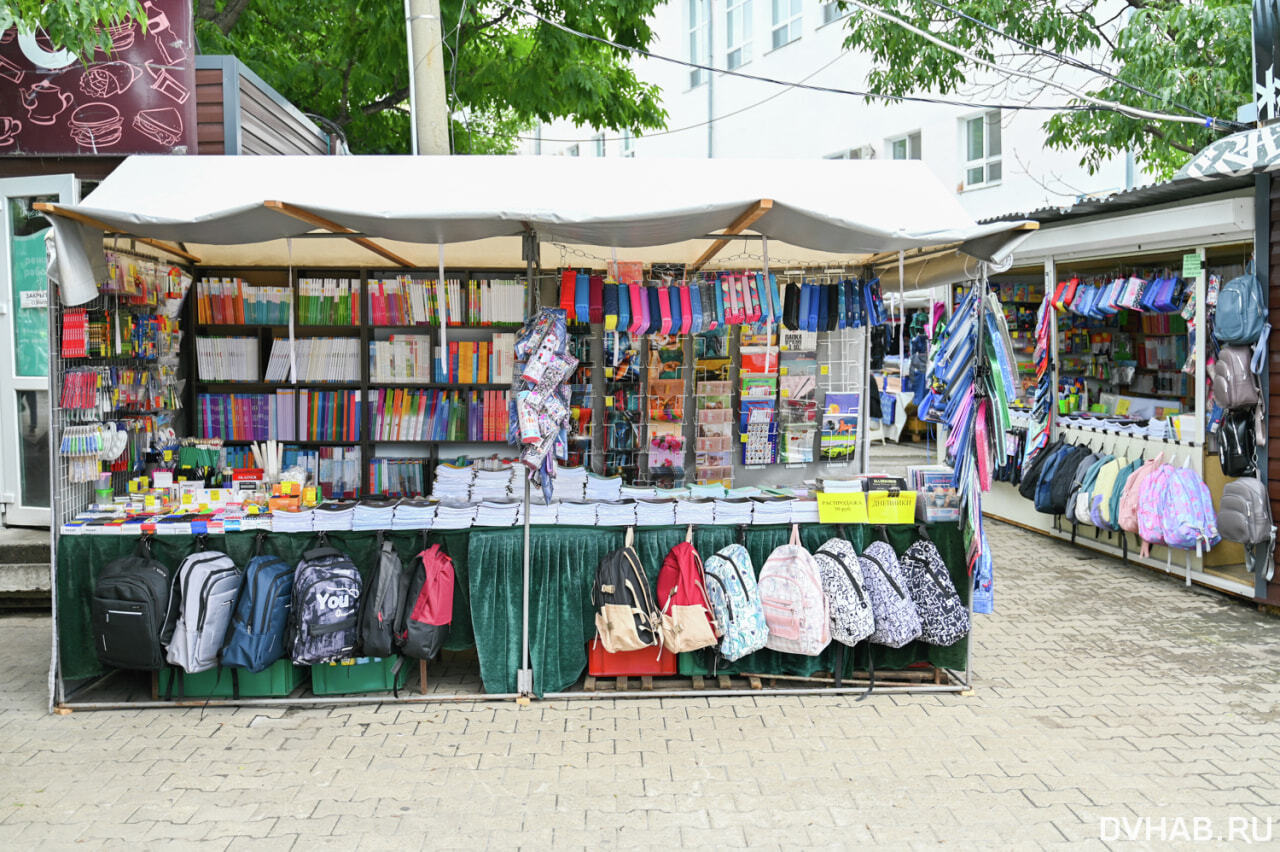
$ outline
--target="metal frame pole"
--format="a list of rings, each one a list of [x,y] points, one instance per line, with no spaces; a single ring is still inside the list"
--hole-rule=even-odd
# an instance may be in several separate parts
[[[525,470],[523,502],[522,604],[521,650],[521,666],[517,673],[517,691],[519,698],[527,700],[533,693],[533,674],[530,655],[531,543],[531,472]],[[526,293],[526,320],[536,312],[538,304],[538,288],[539,246],[536,232],[527,228],[523,238],[523,252],[526,263],[527,288]]]

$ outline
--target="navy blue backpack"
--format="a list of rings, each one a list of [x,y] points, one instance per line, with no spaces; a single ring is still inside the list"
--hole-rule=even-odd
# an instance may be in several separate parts
[[[244,668],[255,673],[261,672],[285,655],[285,640],[292,601],[294,569],[279,556],[260,553],[264,537],[260,536],[255,549],[256,553],[246,567],[239,597],[222,654],[222,665]]]

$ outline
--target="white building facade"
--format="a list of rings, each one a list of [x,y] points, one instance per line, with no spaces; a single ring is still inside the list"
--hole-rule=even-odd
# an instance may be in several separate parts
[[[1076,152],[1046,149],[1042,125],[1052,112],[912,102],[881,105],[851,95],[804,90],[695,69],[652,58],[635,61],[638,77],[661,88],[663,105],[669,113],[668,130],[642,135],[578,128],[567,122],[544,125],[531,132],[520,146],[520,153],[565,156],[856,158],[908,158],[924,160],[946,185],[954,187],[963,205],[976,219],[1051,205],[1067,205],[1079,197],[1131,187],[1136,179],[1128,157],[1116,157],[1091,176],[1081,165]],[[649,49],[652,53],[778,80],[865,91],[870,57],[844,48],[848,20],[835,3],[821,0],[673,0],[657,8],[651,25],[656,36]],[[1067,93],[1037,87],[1033,96],[992,75],[976,78],[970,91],[944,97],[973,103],[1057,105],[1067,103]],[[1054,79],[1086,86],[1089,78],[1061,68]]]

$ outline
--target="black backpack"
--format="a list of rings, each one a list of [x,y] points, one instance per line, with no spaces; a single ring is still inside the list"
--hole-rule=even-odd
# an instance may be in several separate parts
[[[437,657],[450,633],[455,582],[453,561],[441,546],[437,544],[426,548],[416,555],[411,564],[411,577],[401,611],[401,620],[396,633],[404,656],[422,660],[431,660]]]
[[[606,554],[598,565],[591,601],[596,610],[597,637],[607,652],[614,653],[656,646],[661,643],[660,628],[661,617],[637,554],[629,543],[621,549]]]
[[[1045,447],[1033,458],[1030,467],[1023,473],[1021,482],[1018,487],[1019,494],[1026,499],[1033,500],[1040,476],[1048,459],[1064,446],[1064,442],[1060,439]]]
[[[1218,444],[1219,460],[1225,476],[1233,477],[1256,476],[1256,445],[1253,409],[1226,411],[1218,431]]]
[[[403,618],[403,609],[409,577],[393,544],[383,540],[382,532],[378,532],[379,558],[369,583],[367,593],[362,597],[359,627],[361,656],[386,657],[395,652],[397,627]]]
[[[1072,448],[1059,464],[1049,488],[1049,500],[1047,506],[1050,514],[1061,515],[1065,512],[1069,496],[1072,492],[1073,487],[1077,482],[1077,469],[1094,454],[1088,446],[1078,446]]]
[[[91,601],[91,616],[96,653],[103,665],[123,669],[157,671],[165,665],[161,635],[169,605],[171,581],[168,569],[151,557],[149,537],[140,540],[136,554],[113,560],[104,567],[96,580]]]

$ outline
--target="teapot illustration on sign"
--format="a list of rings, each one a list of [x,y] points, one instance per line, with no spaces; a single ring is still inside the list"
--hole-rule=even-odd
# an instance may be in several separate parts
[[[72,95],[46,80],[42,80],[22,92],[22,101],[32,123],[40,125],[53,125],[59,114],[69,106],[73,99]]]

